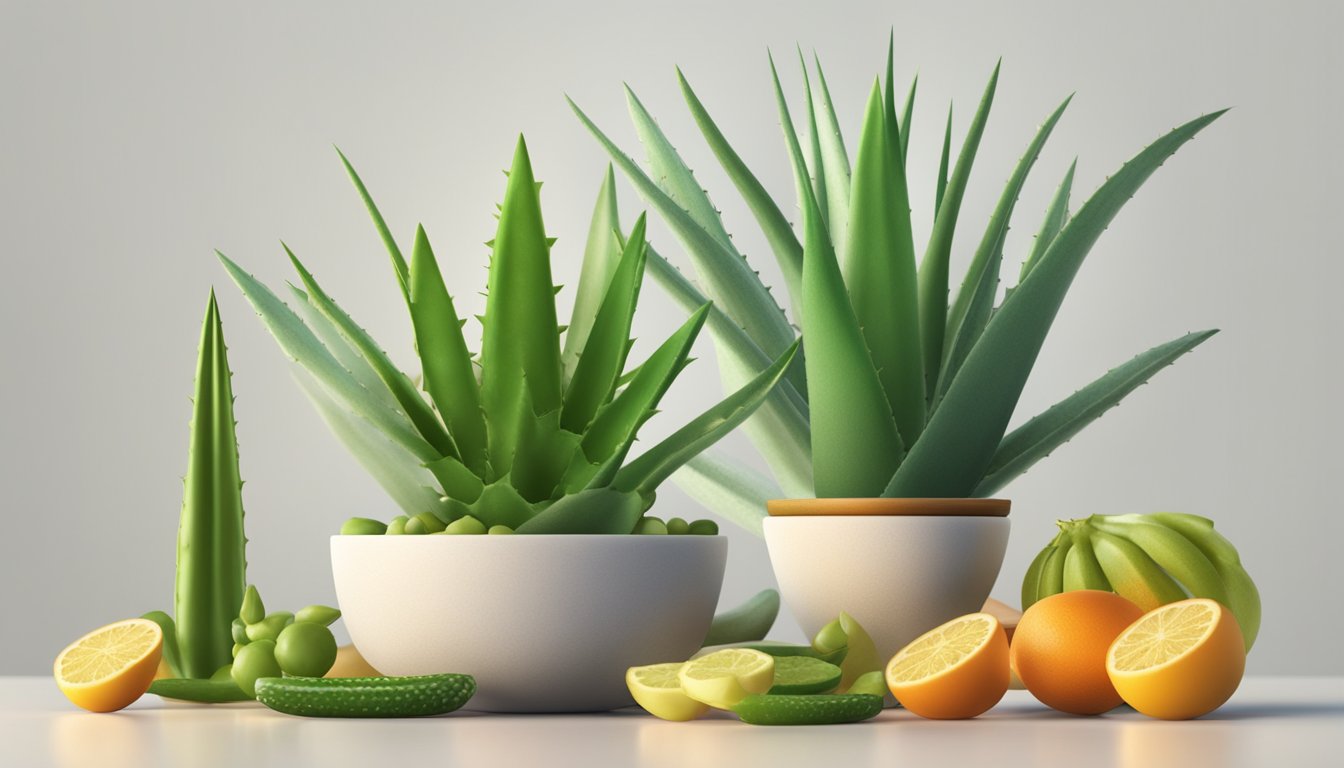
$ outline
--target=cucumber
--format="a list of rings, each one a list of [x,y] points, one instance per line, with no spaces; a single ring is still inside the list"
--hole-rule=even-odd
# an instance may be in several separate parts
[[[798,695],[830,693],[836,689],[842,678],[842,672],[839,666],[804,655],[779,656],[775,660],[775,673],[773,685],[767,692],[771,695]]]
[[[883,711],[883,697],[863,694],[807,695],[767,695],[756,694],[747,696],[733,708],[743,722],[756,725],[815,725],[853,723],[870,719]]]
[[[201,703],[223,703],[245,701],[251,700],[231,679],[201,679],[166,678],[153,681],[147,692],[166,698]]]
[[[429,716],[451,712],[463,706],[477,690],[473,676],[460,674],[439,674],[422,676],[333,678],[281,677],[262,678],[256,682],[256,699],[271,709],[287,714],[312,717],[339,717],[360,718]]]

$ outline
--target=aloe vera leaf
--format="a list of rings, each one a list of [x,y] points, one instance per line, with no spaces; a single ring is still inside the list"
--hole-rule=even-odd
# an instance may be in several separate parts
[[[765,589],[730,610],[716,613],[703,643],[701,647],[755,641],[763,639],[774,625],[781,605],[780,596],[777,590]]]
[[[795,195],[800,204],[804,197],[813,197],[809,173],[798,136],[798,131],[793,121],[773,57],[772,53],[767,50],[767,55],[776,101],[777,111],[789,158],[795,187]]]
[[[509,471],[520,433],[531,416],[518,410],[521,387],[529,387],[531,400],[538,412],[548,412],[561,406],[560,355],[548,240],[544,230],[537,187],[524,139],[520,135],[511,166],[491,257],[482,351],[481,401],[487,418],[491,464],[501,475]]]
[[[798,300],[799,277],[801,271],[802,249],[787,219],[763,186],[728,142],[679,68],[677,74],[683,97],[706,142],[752,212],[773,252],[782,272],[788,292],[795,305]]]
[[[622,256],[593,324],[591,333],[575,368],[565,397],[559,425],[568,431],[581,434],[591,422],[600,407],[610,401],[625,365],[630,342],[631,323],[637,306],[646,261],[645,216],[641,214],[624,246]]]
[[[927,394],[931,399],[935,392],[944,352],[946,326],[948,317],[949,263],[954,234],[961,205],[974,161],[994,97],[1000,66],[996,64],[965,138],[955,166],[939,203],[929,243],[919,269],[919,304]],[[964,314],[964,310],[953,310],[957,314]]]
[[[784,497],[784,492],[774,480],[736,461],[722,451],[710,449],[689,461],[671,477],[672,482],[694,500],[717,515],[758,536],[763,536],[762,521],[766,514],[766,501]]]
[[[787,374],[753,416],[743,425],[743,429],[768,463],[789,497],[811,496],[813,492],[811,443],[807,401],[799,394]],[[768,366],[770,361],[746,334],[728,318],[711,306],[706,325],[713,339],[721,377],[727,390],[736,389]],[[688,279],[650,247],[649,252],[650,275],[684,309],[690,312],[708,302]]]
[[[912,122],[913,110],[917,91],[918,79],[917,74],[912,80],[904,105],[901,119],[899,123],[901,157],[902,165],[906,163],[908,156],[908,148]]]
[[[594,463],[606,463],[613,458],[619,467],[634,440],[638,429],[652,413],[686,362],[693,344],[705,322],[711,305],[706,304],[698,310],[673,334],[658,347],[640,367],[639,372],[619,395],[600,410],[582,438],[582,451]]]
[[[953,113],[953,106],[950,102],[941,153],[936,185],[934,213],[935,219],[944,197],[948,179]]]
[[[421,461],[430,461],[442,455],[422,437],[405,414],[390,408],[366,390],[332,355],[306,324],[266,286],[241,268],[221,252],[216,251],[218,258],[253,307],[283,351],[288,357],[310,371],[317,380],[340,401],[406,448]]]
[[[793,362],[799,342],[795,342],[787,351],[752,381],[726,398],[620,469],[610,484],[616,490],[634,491],[647,498],[651,497],[661,483],[687,462],[737,427],[753,413],[780,379],[789,365]]]
[[[810,170],[810,183],[813,194],[818,203],[822,222],[829,228],[829,212],[824,163],[821,149],[815,103],[810,78],[802,51],[799,46],[798,54],[802,79],[807,135],[807,164]],[[799,253],[799,265],[801,268],[801,247]],[[792,295],[795,300],[800,299],[799,295]]]
[[[1226,110],[1199,117],[1164,135],[1125,164],[1101,186],[1066,225],[1025,280],[995,316],[967,358],[921,438],[908,455],[882,495],[892,497],[965,497],[974,492],[993,458],[1035,360],[1072,281],[1091,248],[1122,207],[1163,162]]]
[[[817,75],[817,89],[812,93],[816,98],[813,109],[821,112],[824,118],[821,128],[820,137],[829,213],[827,218],[829,231],[833,247],[837,253],[845,253],[851,183],[850,165],[838,119],[824,75],[819,57],[813,56]],[[796,298],[793,306],[800,306],[801,302]],[[799,250],[801,264],[801,244]]]
[[[520,495],[530,503],[540,503],[552,498],[579,450],[581,435],[563,429],[560,424],[561,409],[540,413],[536,412],[527,386],[518,390],[522,400],[517,409],[524,414],[509,479]]]
[[[284,248],[306,291],[307,303],[315,307],[326,322],[332,325],[373,371],[381,384],[377,386],[367,383],[367,376],[356,367],[349,367],[340,353],[332,350],[333,344],[326,345],[337,360],[367,392],[374,393],[387,405],[386,400],[381,397],[384,391],[391,394],[397,408],[405,414],[417,431],[439,455],[458,455],[458,450],[453,438],[407,376],[391,362],[386,353],[370,335],[361,327],[324,291],[315,278],[286,244]],[[327,335],[319,324],[310,324],[310,330],[320,337]]]
[[[946,337],[948,343],[933,403],[935,409],[971,349],[980,337],[993,309],[1000,278],[1004,242],[1018,197],[1029,174],[1052,131],[1072,99],[1070,94],[1043,123],[1013,171],[993,212],[986,230],[969,266],[947,324]],[[969,301],[962,301],[963,295],[970,295]],[[964,307],[961,314],[957,314],[957,307]]]
[[[510,482],[501,481],[486,486],[476,501],[470,505],[470,513],[484,524],[487,528],[496,525],[505,525],[516,530],[536,515],[533,507],[516,489]]]
[[[1047,208],[1045,215],[1031,249],[1022,264],[1019,276],[1019,282],[1025,278],[1062,229],[1069,217],[1069,201],[1077,163],[1075,158]]]
[[[618,535],[631,533],[644,508],[644,502],[638,494],[605,488],[593,488],[566,496],[556,501],[516,528],[515,532],[521,534],[607,534]]]
[[[359,384],[380,400],[387,408],[399,408],[398,403],[376,372],[359,351],[353,347],[336,325],[324,315],[305,291],[292,284],[287,284],[292,301],[290,306],[305,324],[309,327],[342,367],[349,371]]]
[[[897,155],[899,137],[890,130],[895,117],[885,112],[880,84],[873,84],[854,168],[849,228],[849,251],[845,260],[845,282],[851,307],[903,443],[912,444],[922,430],[926,413],[918,307],[918,292],[913,239],[910,229],[909,205],[904,193],[904,173]],[[812,307],[805,299],[805,313]]]
[[[687,250],[698,274],[716,305],[737,322],[767,354],[777,355],[792,343],[795,332],[768,289],[723,231],[712,204],[654,121],[631,95],[631,113],[644,143],[651,168],[660,181],[656,182],[625,154],[571,101],[575,113],[626,174],[639,193],[662,217]]]
[[[485,484],[479,475],[467,467],[460,461],[450,456],[446,456],[424,464],[425,468],[438,480],[444,496],[466,504],[474,503],[479,497]]]
[[[1218,330],[1207,330],[1188,334],[1150,349],[1112,370],[1030,420],[1007,435],[998,447],[984,477],[975,488],[974,496],[988,496],[995,493],[1067,441],[1161,370],[1214,335]]]
[[[337,147],[336,150],[347,173],[361,198],[388,252],[404,298],[409,302],[409,268],[390,230],[362,180],[342,151]]]
[[[409,308],[416,339],[416,346],[421,362],[425,389],[433,400],[456,445],[456,457],[480,478],[486,475],[487,453],[487,433],[481,406],[480,394],[470,353],[462,332],[462,323],[449,294],[423,226],[418,225],[413,246],[409,276]],[[424,403],[417,393],[413,393],[419,402]]]
[[[181,658],[177,639],[176,626],[173,618],[163,611],[156,610],[145,613],[140,617],[152,621],[159,625],[163,634],[162,659],[168,667],[171,676],[175,678],[182,676],[181,667]]]
[[[597,313],[604,299],[622,253],[614,233],[620,230],[614,170],[609,163],[594,206],[586,241],[581,271],[570,321],[565,335],[561,358],[567,382],[572,375],[592,328]]]
[[[188,458],[178,536],[174,608],[180,672],[192,678],[209,677],[216,669],[231,662],[231,623],[238,614],[246,584],[246,543],[230,369],[217,302],[212,289],[203,322],[198,353]]]

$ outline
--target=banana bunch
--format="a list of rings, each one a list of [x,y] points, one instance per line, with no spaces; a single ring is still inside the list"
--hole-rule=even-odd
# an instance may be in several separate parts
[[[1258,589],[1243,567],[1236,548],[1214,529],[1213,521],[1196,515],[1163,512],[1150,514],[1094,515],[1083,519],[1059,522],[1060,534],[1034,558],[1024,577],[1022,589],[1023,610],[1040,599],[1065,591],[1088,589],[1114,591],[1146,611],[1189,597],[1212,598],[1228,607],[1238,620],[1248,652],[1253,644],[1260,625],[1261,607]]]

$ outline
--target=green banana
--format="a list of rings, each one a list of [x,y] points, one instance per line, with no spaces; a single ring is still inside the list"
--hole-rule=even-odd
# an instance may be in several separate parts
[[[1037,584],[1035,602],[1063,591],[1063,574],[1066,557],[1069,550],[1072,546],[1072,539],[1068,537],[1058,536],[1051,552],[1043,563]]]
[[[1172,529],[1139,516],[1116,516],[1124,519],[1094,515],[1089,521],[1090,525],[1126,539],[1137,545],[1159,565],[1165,572],[1182,585],[1191,596],[1212,599],[1230,607],[1229,599],[1220,574],[1207,556],[1185,536]]]
[[[1185,599],[1186,595],[1182,588],[1138,545],[1126,539],[1092,527],[1090,534],[1092,546],[1103,571],[1113,590],[1130,601],[1146,612],[1168,603]]]
[[[1239,554],[1231,542],[1214,530],[1213,523],[1205,518],[1181,513],[1155,513],[1147,516],[1159,524],[1182,535],[1210,560],[1217,571],[1226,593],[1224,604],[1228,606],[1236,617],[1244,638],[1246,650],[1250,650],[1257,636],[1261,621],[1261,600],[1257,587],[1241,563]]]
[[[1096,556],[1085,526],[1076,526],[1068,532],[1073,543],[1064,559],[1062,584],[1064,591],[1083,590],[1096,590],[1111,591],[1111,586]]]
[[[1041,571],[1045,562],[1053,550],[1053,543],[1044,548],[1037,554],[1028,567],[1023,579],[1021,593],[1021,601],[1022,609],[1025,610],[1036,601],[1037,589]]]

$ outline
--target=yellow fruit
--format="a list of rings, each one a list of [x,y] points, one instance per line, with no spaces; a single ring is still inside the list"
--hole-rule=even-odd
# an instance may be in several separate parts
[[[708,705],[691,698],[682,690],[678,675],[684,663],[666,663],[629,668],[626,675],[626,683],[636,702],[649,713],[664,720],[677,721],[688,721],[702,716],[708,709]]]
[[[369,664],[352,644],[338,647],[336,658],[332,666],[324,676],[330,678],[369,677],[377,677],[382,675]]]
[[[1076,590],[1047,597],[1033,604],[1024,614],[1015,632],[1011,646],[1011,662],[1023,684],[1043,704],[1064,712],[1089,715],[1107,712],[1123,702],[1107,674],[1106,665],[1107,650],[1118,635],[1144,613],[1136,605],[1115,593],[1093,590]]]
[[[991,708],[1004,696],[1009,684],[1009,646],[1006,633],[997,618],[987,613],[975,613],[955,619],[922,635],[897,653],[888,663],[885,674],[888,687],[905,708],[922,717],[940,719],[961,719],[975,717]]]
[[[95,712],[110,712],[124,708],[144,694],[153,680],[162,656],[163,633],[158,624],[147,619],[129,619],[105,626],[82,637],[61,652],[54,662],[54,675],[59,689],[77,706]]]
[[[1215,710],[1229,699],[1240,683],[1245,667],[1244,640],[1235,616],[1220,603],[1207,599],[1188,599],[1160,607],[1146,614],[1119,635],[1110,647],[1106,657],[1106,667],[1110,680],[1125,702],[1141,713],[1157,718],[1177,720],[1195,718]]]
[[[679,670],[678,679],[685,694],[695,700],[719,709],[730,709],[748,695],[766,693],[774,682],[774,660],[772,656],[756,650],[741,648],[728,648],[687,662]]]

